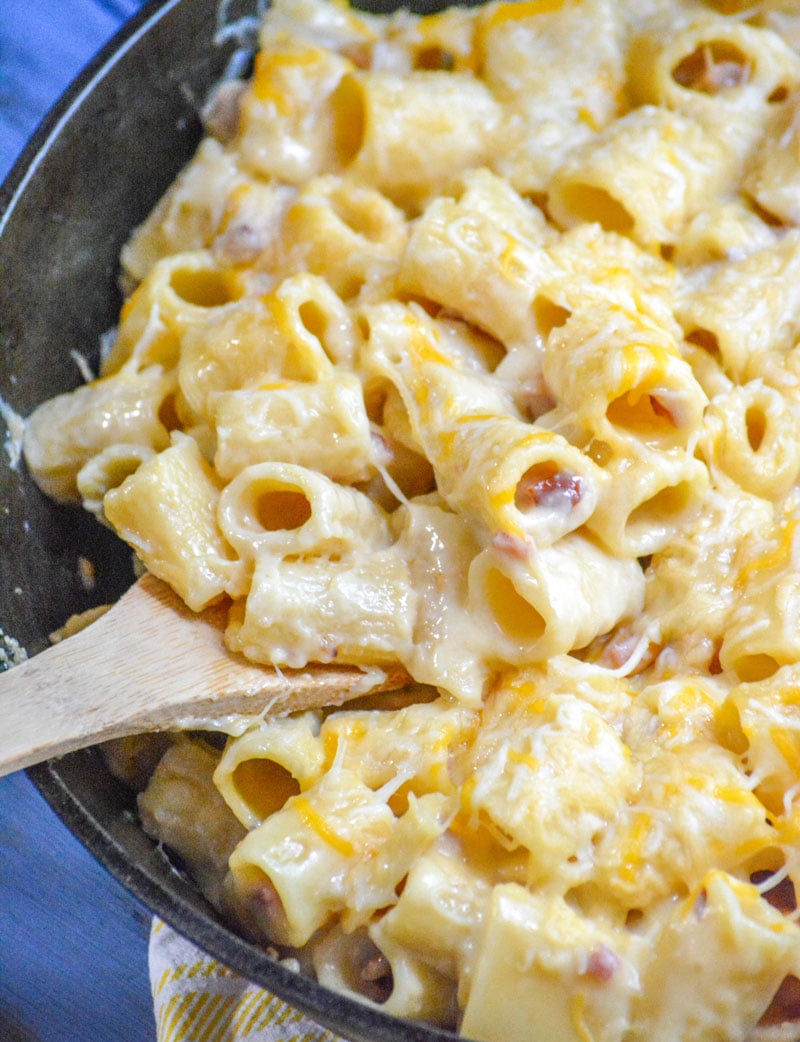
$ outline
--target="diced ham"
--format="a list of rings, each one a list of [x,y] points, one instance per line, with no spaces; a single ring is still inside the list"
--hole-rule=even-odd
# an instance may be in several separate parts
[[[586,974],[602,982],[606,982],[610,980],[621,964],[621,960],[614,951],[605,944],[601,944],[590,953],[586,969]]]
[[[788,975],[782,982],[769,1006],[759,1022],[761,1026],[777,1025],[800,1020],[800,980],[792,975]]]
[[[518,560],[527,560],[531,554],[532,546],[528,540],[522,537],[514,535],[505,531],[500,531],[494,534],[492,541],[492,547],[496,550]]]
[[[556,471],[552,473],[543,473],[539,467],[532,467],[519,481],[515,496],[516,507],[523,511],[539,506],[567,513],[579,503],[583,494],[583,478],[569,471]]]

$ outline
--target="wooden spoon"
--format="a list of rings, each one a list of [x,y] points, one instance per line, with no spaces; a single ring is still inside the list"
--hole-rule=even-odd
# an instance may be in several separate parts
[[[167,584],[149,574],[141,578],[115,605],[84,629],[0,675],[0,775],[100,741],[144,731],[208,727],[232,714],[275,714],[342,703],[370,692],[398,689],[412,680],[402,667],[366,668],[335,666],[282,671],[254,665],[223,647],[226,606],[212,607],[199,614],[191,612]]]

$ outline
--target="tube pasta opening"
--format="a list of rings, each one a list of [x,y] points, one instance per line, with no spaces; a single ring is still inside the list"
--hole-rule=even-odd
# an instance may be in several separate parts
[[[677,448],[692,451],[708,399],[686,360],[680,354],[677,338],[643,314],[618,307],[598,307],[575,310],[562,326],[553,331],[546,344],[543,371],[545,381],[559,407],[556,413],[572,422],[577,429],[608,444],[620,454],[635,455],[646,445],[665,452]]]
[[[135,472],[142,463],[152,458],[155,453],[150,446],[122,443],[107,447],[91,458],[78,472],[76,481],[78,493],[81,497],[83,507],[103,519],[103,500],[106,493],[122,484],[124,480]]]
[[[683,88],[714,95],[729,89],[738,87],[748,82],[752,71],[749,58],[733,41],[722,39],[713,39],[699,43],[691,53],[683,57],[671,70],[672,79]]]
[[[644,587],[643,574],[635,558],[625,560],[612,555],[589,534],[579,530],[567,535],[551,546],[540,550],[525,545],[518,547],[513,540],[496,538],[491,547],[480,552],[471,563],[468,575],[470,607],[498,629],[490,644],[497,660],[511,663],[560,654],[585,646],[596,637],[641,609]],[[594,593],[601,587],[604,592],[602,604],[597,602]]]
[[[709,475],[704,463],[678,449],[662,450],[645,448],[629,455],[615,455],[603,471],[609,479],[597,508],[586,525],[616,554],[639,557],[654,553],[665,546],[678,526],[686,522],[699,508],[709,484]]]
[[[689,220],[706,207],[728,180],[732,161],[730,145],[693,118],[655,105],[639,105],[614,122],[566,160],[552,179],[548,193],[548,210],[562,227],[569,228],[583,222],[598,222],[608,231],[628,236],[644,249],[654,252],[665,245],[674,244]]]
[[[404,217],[399,209],[374,188],[333,176],[316,178],[303,188],[287,213],[284,225],[284,264],[288,270],[300,268],[320,277],[315,291],[318,296],[324,292],[330,297],[332,292],[344,301],[353,300],[362,292],[376,292],[383,279],[393,274],[407,236]]]
[[[614,427],[631,434],[644,442],[673,442],[676,434],[674,419],[668,405],[655,393],[629,391],[609,403],[606,413],[607,418]]]
[[[419,213],[428,198],[443,190],[457,174],[488,163],[500,117],[500,108],[486,86],[471,75],[438,71],[411,71],[402,76],[390,71],[360,70],[344,74],[333,95],[334,140],[340,169],[374,185],[396,205],[411,213]]]
[[[717,337],[712,331],[701,328],[695,328],[686,335],[686,340],[705,351],[713,358],[717,360],[721,360],[721,355],[719,341]]]
[[[796,481],[800,465],[800,454],[797,447],[800,436],[800,420],[777,391],[756,380],[745,385],[717,395],[710,404],[704,423],[704,430],[699,443],[707,462],[747,491],[773,501],[789,493]]]
[[[334,927],[313,944],[313,959],[315,971],[320,983],[335,990],[357,994],[372,1003],[384,1005],[392,994],[394,984],[391,965],[379,948],[362,929],[347,933],[340,928]]]
[[[282,336],[287,339],[298,362],[298,379],[314,380],[331,372],[331,363],[350,361],[354,351],[352,323],[340,297],[323,278],[311,273],[301,273],[285,278],[269,299],[269,306]]]
[[[311,505],[303,491],[289,486],[283,486],[273,481],[266,481],[261,487],[252,490],[254,510],[252,516],[259,526],[268,532],[293,530],[301,527],[310,519],[312,511]]]
[[[563,326],[570,317],[571,311],[561,306],[545,296],[540,294],[534,299],[533,306],[534,318],[538,331],[543,338],[547,337],[553,329]]]
[[[170,287],[178,298],[195,307],[206,308],[220,307],[236,299],[236,294],[232,291],[231,280],[224,272],[212,268],[188,267],[177,267],[171,272],[169,282]]]
[[[221,312],[242,295],[235,272],[220,267],[208,250],[198,250],[166,257],[156,262],[122,308],[118,332],[110,350],[101,363],[103,376],[114,373],[124,365],[128,368],[141,369],[150,364],[174,365],[180,354],[181,339],[190,327],[202,324],[216,311]]]
[[[531,644],[543,638],[547,624],[541,613],[520,595],[509,578],[496,568],[490,568],[484,578],[484,589],[487,605],[495,623],[506,637],[519,644]]]
[[[765,653],[742,654],[726,662],[727,667],[731,669],[742,682],[754,682],[768,679],[776,673],[781,665],[770,655]]]
[[[384,546],[389,544],[388,527],[382,511],[364,494],[301,466],[285,463],[263,463],[246,466],[221,492],[219,508],[219,524],[227,538],[243,557],[250,559],[263,554],[329,556],[340,557],[352,554],[356,548]]]
[[[745,432],[749,446],[754,453],[758,453],[763,445],[767,430],[768,419],[763,407],[760,403],[753,403],[747,408],[744,419]]]
[[[728,18],[699,10],[674,31],[666,41],[659,23],[634,40],[629,58],[629,90],[635,103],[661,105],[695,118],[713,135],[720,135],[728,141],[732,158],[743,159],[761,139],[764,125],[771,119],[776,107],[795,90],[800,76],[800,61],[795,50],[778,34],[736,18]],[[740,175],[734,166],[729,174],[733,181]]]
[[[330,316],[317,300],[309,299],[301,303],[298,308],[298,316],[306,329],[322,343],[328,327]]]
[[[524,473],[517,483],[514,498],[514,506],[523,514],[540,506],[552,509],[558,512],[570,512],[582,498],[585,479],[567,469],[560,469],[554,461],[543,461],[533,465]]]
[[[571,222],[581,221],[589,223],[597,222],[607,231],[626,235],[631,233],[636,221],[624,204],[607,190],[587,183],[576,182],[567,185],[562,189],[559,199],[559,211],[564,214],[568,214]]]
[[[341,79],[331,98],[334,126],[334,147],[337,164],[341,169],[353,163],[364,143],[366,117],[364,97],[362,88],[356,75],[346,74]]]
[[[302,714],[271,721],[271,727],[264,722],[253,726],[238,737],[230,739],[214,773],[214,782],[234,815],[247,829],[256,827],[272,814],[281,810],[286,802],[313,783],[322,771],[323,751],[316,737],[317,725],[313,714]]]
[[[247,807],[253,817],[259,821],[263,821],[271,814],[281,809],[288,799],[300,792],[299,782],[285,767],[271,759],[254,758],[241,761],[234,769],[230,782],[238,797],[239,801]]]
[[[696,504],[696,494],[692,484],[686,480],[673,485],[662,488],[651,497],[638,505],[630,514],[625,529],[626,536],[633,544],[641,546],[648,540],[655,529],[673,527],[678,524],[683,515]]]

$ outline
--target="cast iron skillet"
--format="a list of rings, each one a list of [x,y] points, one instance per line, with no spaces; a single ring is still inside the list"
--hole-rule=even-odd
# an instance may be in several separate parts
[[[120,301],[116,285],[118,251],[131,228],[141,221],[197,145],[200,131],[197,109],[237,51],[237,42],[217,36],[217,6],[235,16],[255,11],[257,0],[222,4],[220,0],[151,0],[84,72],[48,116],[0,190],[0,395],[13,410],[24,417],[42,400],[81,382],[73,351],[96,363],[98,336],[114,324]],[[353,1042],[435,1042],[455,1039],[454,1034],[395,1018],[299,977],[229,930],[195,888],[138,827],[132,794],[111,777],[97,749],[88,749],[30,769],[29,776],[63,821],[101,863],[146,906],[215,957]],[[40,494],[20,463],[10,467],[8,452],[0,451],[0,626],[32,653],[46,645],[48,634],[74,612],[116,599],[132,581],[129,551],[83,511],[56,507]],[[97,584],[88,591],[81,582],[80,556],[93,564]],[[419,0],[411,7],[421,13],[443,5],[436,0]],[[393,0],[361,1],[372,10],[390,10]]]

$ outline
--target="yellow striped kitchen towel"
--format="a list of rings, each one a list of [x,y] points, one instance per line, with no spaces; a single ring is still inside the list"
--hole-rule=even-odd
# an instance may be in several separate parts
[[[154,918],[151,930],[149,948],[149,967],[158,1042],[347,1042],[338,1036],[317,1024],[279,998],[251,983],[204,953],[162,921]]]

